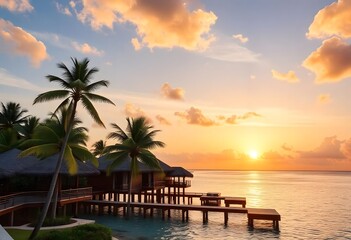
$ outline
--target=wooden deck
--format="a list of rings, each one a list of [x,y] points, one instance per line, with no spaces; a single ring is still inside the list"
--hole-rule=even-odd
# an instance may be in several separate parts
[[[248,213],[248,224],[250,227],[254,227],[254,219],[261,220],[272,220],[273,222],[273,227],[275,230],[279,230],[279,222],[281,219],[281,217],[279,213],[274,209],[267,209],[251,208],[246,209],[248,210],[247,215]]]
[[[171,216],[171,210],[182,210],[182,221],[188,221],[189,217],[189,211],[201,211],[203,214],[203,223],[208,223],[208,212],[220,212],[224,213],[224,224],[227,225],[229,218],[229,213],[238,213],[247,214],[248,218],[248,225],[253,228],[253,220],[256,219],[269,220],[273,220],[273,228],[277,230],[279,229],[279,225],[280,217],[279,213],[273,209],[257,209],[253,208],[233,207],[210,206],[196,205],[168,204],[155,203],[147,203],[131,202],[130,205],[132,207],[138,207],[143,209],[144,218],[146,217],[148,209],[152,217],[154,209],[160,209],[162,212],[162,219],[165,219],[166,212],[169,219]],[[113,207],[115,215],[118,208],[123,208],[123,214],[126,215],[126,208],[128,204],[127,202],[108,201],[100,200],[89,200],[82,203],[88,206],[98,206],[99,214],[103,214],[103,207]],[[234,202],[235,198],[230,200]]]

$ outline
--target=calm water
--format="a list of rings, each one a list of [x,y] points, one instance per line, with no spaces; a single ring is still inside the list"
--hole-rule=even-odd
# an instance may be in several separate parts
[[[141,212],[136,211],[130,220],[124,220],[121,214],[117,216],[107,216],[94,217],[96,221],[111,228],[115,236],[121,239],[225,239],[351,239],[351,172],[295,172],[283,171],[261,172],[239,171],[194,171],[194,177],[189,192],[219,192],[223,195],[230,196],[242,196],[247,198],[247,207],[274,208],[281,214],[280,232],[273,231],[271,222],[259,221],[255,222],[255,230],[250,230],[247,226],[247,218],[245,214],[230,214],[228,226],[223,225],[223,213],[209,213],[209,221],[207,225],[202,224],[202,212],[189,212],[189,222],[181,223],[181,213],[174,211],[170,220],[162,221],[159,212],[152,218],[148,217],[144,219]]]

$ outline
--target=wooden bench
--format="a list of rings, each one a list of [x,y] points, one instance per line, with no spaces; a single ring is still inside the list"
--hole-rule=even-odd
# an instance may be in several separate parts
[[[279,213],[274,209],[264,209],[252,208],[248,208],[247,217],[248,215],[248,225],[251,227],[255,226],[254,225],[254,219],[259,220],[272,220],[273,222],[273,227],[275,230],[279,230],[279,222],[281,219],[281,217]]]
[[[226,207],[230,207],[231,204],[238,204],[242,205],[243,208],[247,207],[246,206],[246,198],[244,197],[225,197],[224,199],[225,205]]]

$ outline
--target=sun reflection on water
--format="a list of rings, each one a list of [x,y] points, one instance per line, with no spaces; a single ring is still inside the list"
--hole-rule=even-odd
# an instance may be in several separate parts
[[[260,175],[258,172],[250,172],[252,173],[248,174],[248,181],[247,179],[248,185],[248,193],[250,200],[249,205],[252,207],[260,207],[262,204],[262,193]]]

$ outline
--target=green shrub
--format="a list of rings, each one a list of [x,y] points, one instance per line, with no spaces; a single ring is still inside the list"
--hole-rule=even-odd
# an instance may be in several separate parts
[[[97,224],[85,224],[87,225],[82,225],[67,229],[61,230],[55,230],[51,231],[41,234],[34,239],[36,240],[98,240],[111,240],[112,238],[112,234],[110,229],[104,226]]]

